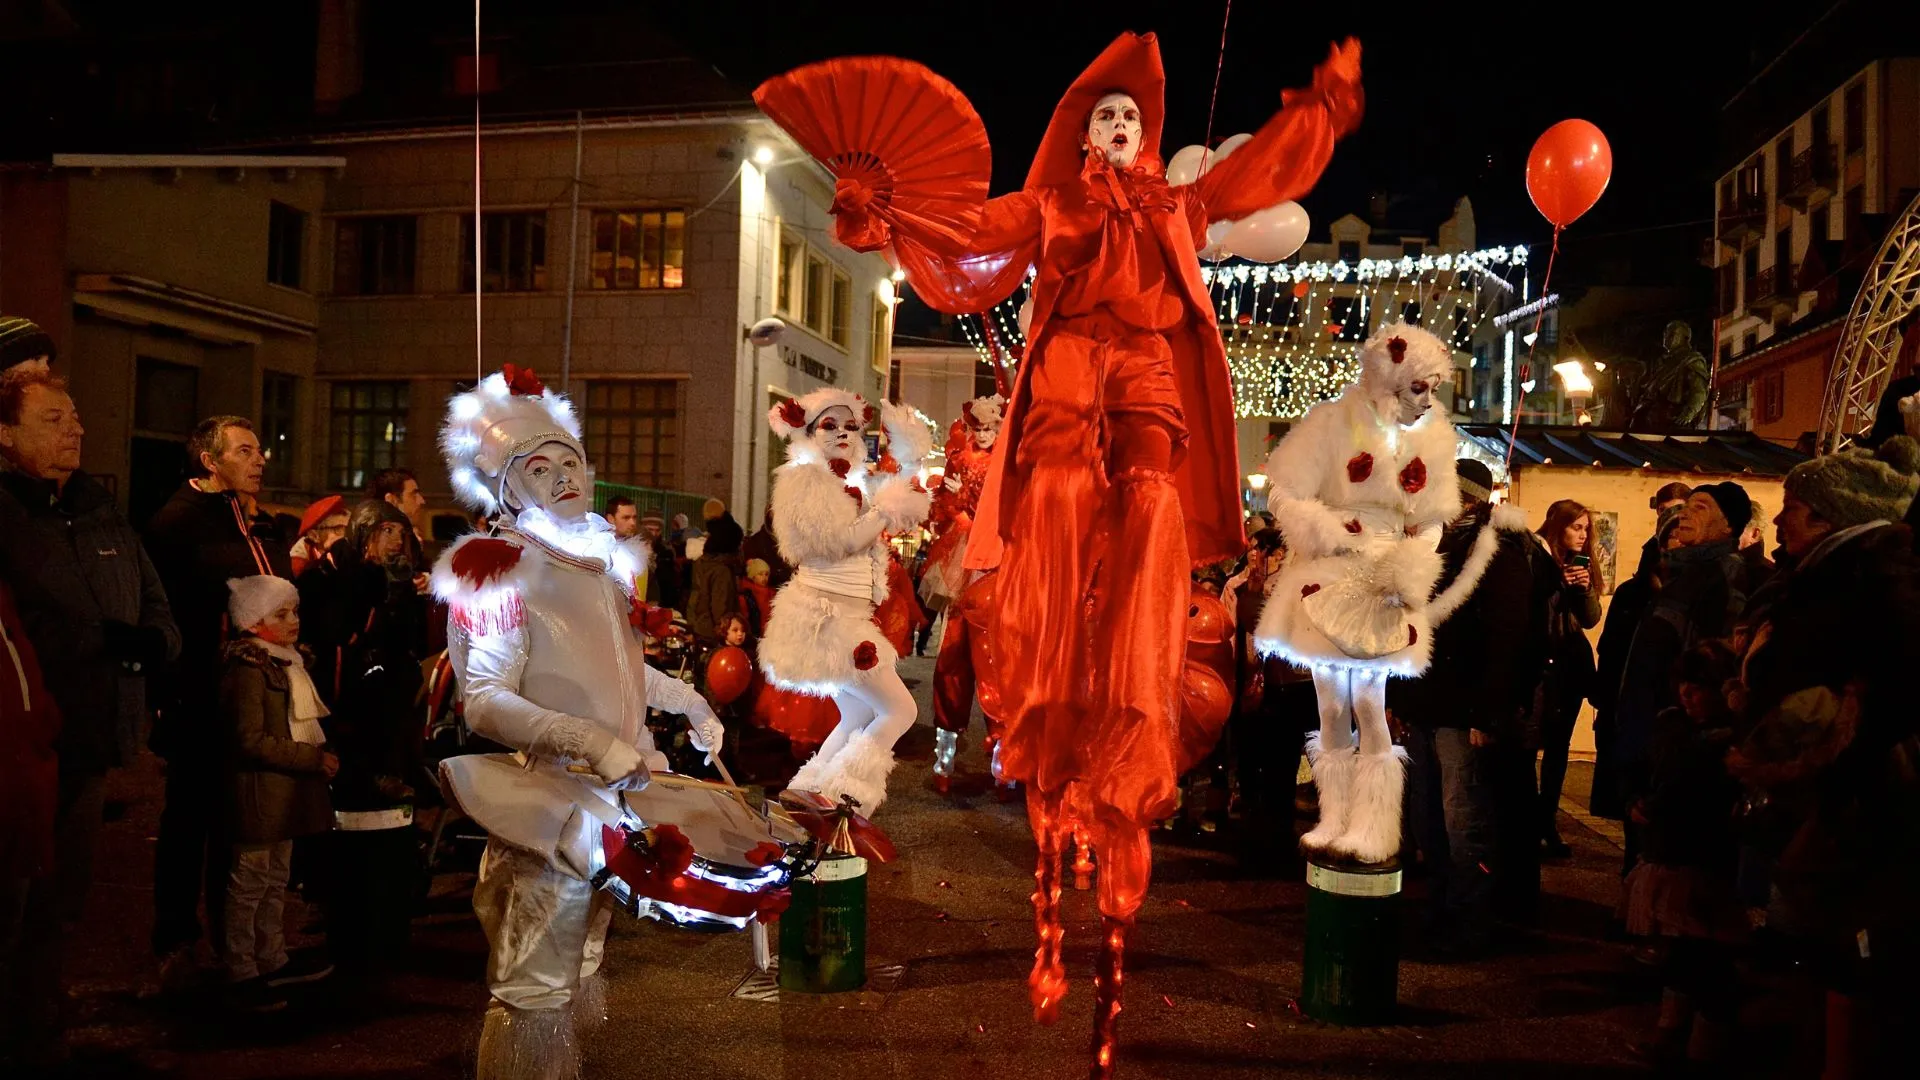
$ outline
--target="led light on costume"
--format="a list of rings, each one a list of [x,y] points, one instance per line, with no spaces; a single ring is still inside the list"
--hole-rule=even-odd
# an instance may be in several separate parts
[[[648,707],[687,717],[695,746],[717,754],[722,736],[718,718],[692,687],[648,666],[634,623],[633,581],[648,561],[644,539],[617,540],[606,520],[588,510],[587,468],[578,422],[565,398],[546,391],[532,372],[510,367],[451,400],[440,441],[461,499],[496,519],[492,534],[462,537],[440,557],[431,575],[435,594],[449,605],[448,656],[472,731],[516,753],[452,757],[442,764],[442,776],[459,807],[490,833],[473,901],[489,942],[488,982],[494,998],[482,1033],[479,1073],[484,1077],[544,1076],[571,1047],[571,1006],[580,982],[598,970],[610,905],[591,880],[604,863],[602,831],[629,822],[622,791],[642,789],[667,760],[654,749],[646,722]]]
[[[927,517],[930,499],[912,480],[931,447],[926,428],[903,406],[888,404],[877,411],[858,395],[828,387],[775,407],[768,413],[771,430],[788,441],[787,461],[776,471],[771,499],[775,536],[782,554],[797,570],[776,596],[758,652],[763,674],[778,688],[834,700],[842,720],[789,784],[790,789],[818,792],[833,800],[850,794],[868,815],[885,801],[895,742],[914,722],[916,707],[895,669],[899,655],[872,617],[888,594],[889,551],[883,534],[917,528]],[[869,472],[864,433],[877,417],[882,419],[900,470],[896,475]]]
[[[1268,506],[1289,544],[1289,558],[1269,593],[1253,639],[1262,655],[1277,655],[1312,671],[1320,708],[1321,728],[1308,744],[1321,804],[1321,823],[1302,839],[1303,846],[1376,863],[1399,851],[1405,752],[1392,743],[1385,717],[1385,680],[1424,673],[1431,657],[1432,629],[1452,608],[1429,600],[1442,569],[1437,547],[1443,528],[1459,514],[1455,431],[1434,398],[1435,387],[1453,371],[1451,349],[1440,339],[1420,328],[1398,323],[1381,327],[1360,349],[1361,377],[1338,398],[1313,407],[1275,448],[1266,466]]]

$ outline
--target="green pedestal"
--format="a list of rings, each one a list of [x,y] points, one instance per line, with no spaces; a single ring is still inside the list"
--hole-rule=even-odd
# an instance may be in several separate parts
[[[779,985],[782,990],[806,993],[827,993],[859,990],[866,982],[865,955],[867,920],[867,860],[850,855],[823,859],[813,874],[790,882],[791,903],[779,918]]]
[[[1306,1015],[1335,1025],[1374,1026],[1392,1022],[1396,1010],[1401,874],[1397,862],[1365,867],[1323,865],[1310,859],[1307,868],[1307,920],[1301,1008]]]

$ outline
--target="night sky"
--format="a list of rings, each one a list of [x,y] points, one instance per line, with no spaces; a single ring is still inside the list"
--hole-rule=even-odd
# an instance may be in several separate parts
[[[1360,131],[1341,145],[1319,187],[1304,202],[1322,239],[1325,223],[1350,211],[1365,214],[1370,193],[1389,194],[1388,225],[1429,234],[1462,194],[1473,198],[1481,245],[1542,242],[1550,231],[1528,202],[1522,178],[1527,151],[1540,132],[1561,118],[1584,117],[1608,134],[1616,160],[1612,184],[1598,206],[1566,235],[1570,269],[1591,276],[1680,282],[1700,272],[1691,257],[1710,230],[1712,180],[1717,174],[1716,127],[1724,101],[1831,3],[1538,3],[1283,3],[1242,0],[1232,6],[1212,138],[1253,129],[1277,108],[1280,88],[1305,84],[1330,41],[1349,34],[1362,38],[1369,113]],[[995,194],[1018,187],[1058,94],[1120,30],[1157,31],[1168,74],[1168,119],[1163,154],[1204,139],[1220,46],[1223,2],[1065,4],[978,2],[944,5],[938,19],[908,14],[914,5],[806,5],[770,2],[659,5],[659,21],[732,78],[748,85],[793,66],[837,55],[886,52],[923,62],[955,82],[981,113],[995,148]]]

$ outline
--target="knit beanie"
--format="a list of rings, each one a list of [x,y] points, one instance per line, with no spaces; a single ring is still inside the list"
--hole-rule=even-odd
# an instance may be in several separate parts
[[[56,349],[51,337],[29,319],[17,316],[0,316],[0,370],[5,370],[32,359],[43,357],[50,361],[55,357]]]
[[[1461,458],[1456,461],[1456,473],[1460,494],[1464,497],[1486,502],[1491,500],[1494,482],[1490,468],[1480,460],[1469,458]]]
[[[1744,532],[1752,517],[1753,501],[1742,486],[1732,480],[1716,484],[1704,485],[1693,489],[1694,495],[1705,494],[1715,501],[1726,520],[1732,533],[1736,538]]]
[[[1901,521],[1920,486],[1920,443],[1901,435],[1882,443],[1878,450],[1853,449],[1803,462],[1787,474],[1784,494],[1799,501],[1839,530],[1877,520]]]
[[[258,625],[289,600],[297,605],[299,597],[294,584],[286,579],[270,575],[255,575],[250,577],[228,579],[228,586],[230,591],[229,612],[233,628],[237,631],[249,630]]]

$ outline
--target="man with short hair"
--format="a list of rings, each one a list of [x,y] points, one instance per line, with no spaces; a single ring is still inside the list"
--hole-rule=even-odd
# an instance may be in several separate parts
[[[416,476],[411,470],[400,467],[391,467],[377,472],[369,485],[368,493],[371,497],[385,501],[397,508],[417,525],[417,514],[426,506],[426,499],[420,489]]]
[[[633,499],[623,495],[615,495],[606,503],[606,516],[614,531],[616,538],[624,540],[629,539],[639,534],[641,526],[636,504]]]
[[[58,755],[53,827],[55,850],[53,873],[15,888],[0,880],[0,908],[21,913],[19,949],[0,977],[0,1060],[32,1069],[55,1064],[64,1054],[60,979],[64,934],[83,912],[103,810],[106,772],[135,756],[146,711],[145,673],[177,653],[179,641],[159,575],[108,491],[80,468],[83,431],[65,380],[49,373],[44,364],[20,363],[0,374],[0,575],[11,588],[24,629],[64,722],[52,746]],[[12,665],[0,659],[0,678],[13,679]]]
[[[162,962],[164,980],[171,986],[193,970],[192,947],[201,935],[198,907],[203,885],[216,941],[229,862],[217,836],[223,808],[220,772],[224,748],[217,712],[221,648],[238,629],[227,626],[228,579],[268,574],[291,579],[290,545],[271,518],[257,507],[265,462],[253,425],[244,417],[225,415],[205,419],[195,428],[187,445],[192,476],[148,522],[145,538],[173,608],[183,641],[179,659],[159,688],[151,748],[167,761],[167,790],[155,852],[153,949]]]

